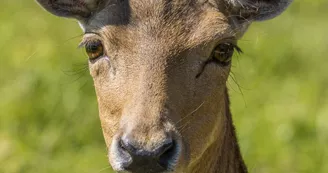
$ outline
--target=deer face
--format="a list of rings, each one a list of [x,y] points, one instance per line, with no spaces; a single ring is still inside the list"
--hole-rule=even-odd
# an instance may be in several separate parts
[[[159,9],[161,4],[155,1],[143,5],[142,11],[138,10],[139,6],[131,4],[132,17],[133,25],[106,26],[92,33],[86,34],[83,42],[87,48],[94,46],[96,51],[101,50],[99,56],[91,56],[90,65],[90,71],[95,83],[103,129],[107,144],[110,149],[109,156],[112,166],[117,170],[136,170],[141,173],[151,169],[155,171],[173,170],[177,164],[183,162],[189,158],[196,159],[208,145],[214,129],[220,123],[217,117],[223,116],[225,84],[229,73],[231,57],[236,46],[235,28],[223,14],[210,7],[204,9],[200,6],[190,7],[183,9],[185,14],[169,11],[168,14],[163,14],[164,9]],[[157,9],[161,10],[159,14],[153,12]]]
[[[142,0],[59,0],[55,1],[45,0],[37,0],[41,5],[49,11],[59,16],[72,17],[78,19],[85,33],[81,46],[85,46],[89,59],[90,74],[93,78],[98,100],[102,128],[109,152],[109,160],[114,170],[146,173],[171,171],[183,172],[201,157],[203,153],[224,130],[223,126],[227,104],[225,97],[226,88],[225,84],[229,74],[232,56],[235,51],[240,51],[236,44],[238,39],[242,36],[251,20],[258,20],[276,16],[287,6],[287,2],[272,3],[268,0],[254,2],[250,1],[228,1],[182,0],[177,1],[159,0],[150,1]]]

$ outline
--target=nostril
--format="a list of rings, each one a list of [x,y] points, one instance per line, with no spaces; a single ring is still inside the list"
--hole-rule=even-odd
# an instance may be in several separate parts
[[[121,148],[122,149],[127,152],[133,156],[146,156],[155,158],[159,158],[160,157],[172,148],[173,148],[174,144],[175,143],[171,140],[168,141],[152,151],[148,151],[141,149],[136,148],[136,147],[129,142],[129,140],[125,140],[121,139],[119,143]]]
[[[117,140],[116,145],[116,152],[117,156],[116,159],[120,166],[120,168],[124,168],[124,170],[128,170],[134,172],[132,171],[139,170],[136,172],[146,172],[141,170],[147,170],[151,169],[155,172],[162,172],[165,170],[172,170],[179,156],[180,148],[177,142],[169,138],[164,141],[157,143],[153,143],[145,144],[136,142],[130,138],[125,137],[123,136],[122,138]]]
[[[159,163],[162,167],[166,167],[166,168],[170,167],[170,162],[174,162],[175,158],[174,158],[176,155],[178,151],[177,152],[177,148],[176,141],[175,143],[174,141],[167,145],[167,147],[163,151],[160,156],[159,159]]]
[[[136,153],[136,151],[137,149],[126,140],[122,140],[121,138],[120,143],[120,147],[124,150],[131,154]]]
[[[157,149],[157,156],[159,157],[166,153],[168,151],[173,148],[174,144],[174,143],[175,142],[171,141],[169,142],[168,142],[164,144],[160,147]]]

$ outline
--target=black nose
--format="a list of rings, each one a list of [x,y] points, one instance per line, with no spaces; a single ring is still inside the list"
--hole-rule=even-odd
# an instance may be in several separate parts
[[[163,142],[157,144],[156,147],[151,147],[155,149],[150,150],[144,149],[141,144],[137,144],[127,138],[123,139],[121,139],[120,144],[121,150],[125,151],[126,152],[130,155],[132,159],[132,163],[125,168],[127,170],[135,172],[149,172],[149,170],[152,170],[152,172],[158,172],[167,171],[169,168],[170,163],[174,160],[175,153],[177,152],[176,149],[176,144],[172,139],[168,139]]]

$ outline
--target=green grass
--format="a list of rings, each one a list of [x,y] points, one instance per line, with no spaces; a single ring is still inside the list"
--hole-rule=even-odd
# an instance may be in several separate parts
[[[97,105],[92,82],[87,70],[83,70],[87,60],[82,50],[76,48],[82,33],[75,21],[60,19],[45,12],[32,1],[20,0],[1,0],[0,23],[0,162],[0,172],[7,173],[76,173],[97,173],[109,172],[108,166],[105,146],[98,117]],[[328,13],[326,0],[303,0],[296,2],[281,16],[273,20],[253,24],[239,44],[246,54],[235,57],[233,71],[235,79],[241,88],[242,94],[236,83],[230,79],[229,84],[232,102],[232,109],[242,152],[250,171],[254,173],[278,173],[282,172],[295,173],[328,173],[328,69]]]

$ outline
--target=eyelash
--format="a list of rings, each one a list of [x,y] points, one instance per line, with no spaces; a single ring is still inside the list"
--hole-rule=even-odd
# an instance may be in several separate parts
[[[84,40],[84,39],[79,43],[78,48],[83,48],[89,43],[93,41],[93,39],[88,39]],[[98,36],[100,39],[101,37],[102,36],[98,33],[94,32],[86,32],[82,35],[86,35],[90,34]]]
[[[210,59],[209,59],[203,64],[202,68],[199,73],[195,76],[197,80],[197,78],[199,78],[205,69],[206,65],[210,63],[215,63],[219,65],[221,64],[216,60],[213,58],[213,55],[211,55]],[[235,44],[234,43],[230,43],[233,47],[235,52],[236,50],[238,54],[239,54],[243,53],[242,49]]]
[[[80,42],[78,46],[79,50],[80,49],[86,48],[84,47],[91,42],[93,41],[91,40],[84,40]]]
[[[237,45],[232,43],[232,47],[233,45],[235,52],[236,50],[238,54],[242,54],[243,52],[243,50]]]

